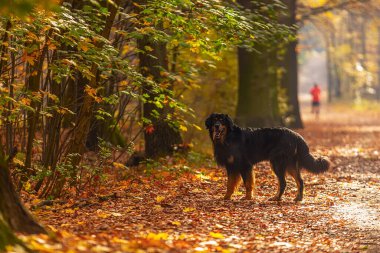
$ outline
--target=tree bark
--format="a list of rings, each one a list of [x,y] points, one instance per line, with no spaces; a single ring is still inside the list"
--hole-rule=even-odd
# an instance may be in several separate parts
[[[7,162],[4,158],[2,154],[0,154],[0,215],[5,223],[13,230],[18,232],[22,232],[31,234],[46,233],[46,231],[34,218],[23,205],[16,191],[15,190],[11,180]]]
[[[283,59],[281,64],[285,71],[283,75],[281,83],[282,87],[286,89],[286,93],[288,100],[288,110],[287,115],[291,120],[289,123],[288,127],[295,128],[303,128],[303,123],[301,117],[298,98],[298,65],[296,47],[297,49],[298,40],[297,38],[286,45],[286,51]],[[281,18],[282,23],[289,26],[293,26],[296,25],[296,10],[297,0],[283,0],[283,3],[287,6],[288,10],[288,15]]]
[[[27,113],[28,131],[28,135],[26,149],[25,166],[24,164],[25,169],[24,173],[21,177],[19,184],[18,189],[21,190],[23,185],[28,179],[26,173],[26,171],[30,177],[31,173],[32,155],[33,144],[35,140],[35,136],[38,122],[40,115],[41,106],[41,102],[37,100],[32,100],[30,105],[34,111],[30,111]],[[29,66],[27,89],[31,94],[32,96],[36,96],[40,91],[40,83],[41,77],[43,70],[43,65],[45,57],[47,50],[47,43],[45,43],[41,53],[34,63],[35,64]],[[47,40],[49,36],[45,39]]]
[[[378,63],[377,70],[377,77],[376,94],[376,99],[379,100],[380,100],[380,26],[377,26],[377,44],[378,42],[377,49],[377,65]]]
[[[145,145],[145,155],[149,158],[153,158],[164,157],[173,153],[173,146],[182,143],[182,140],[178,128],[171,126],[166,119],[168,114],[173,112],[174,110],[163,103],[163,108],[159,108],[151,101],[155,101],[155,96],[161,95],[154,92],[152,85],[146,83],[143,87],[143,92],[149,95],[149,101],[143,102],[143,116],[150,121],[151,132],[150,130],[144,131]],[[143,51],[139,53],[140,65],[140,72],[146,77],[153,77],[153,80],[159,83],[163,80],[161,73],[162,69],[168,70],[168,65],[166,43],[160,42],[150,42],[148,36],[139,40],[138,45],[139,49]],[[150,53],[145,52],[147,47],[154,49]],[[153,112],[157,112],[159,116],[153,116]],[[148,127],[147,123],[144,127]],[[167,88],[172,90],[172,87]]]
[[[270,51],[263,47],[257,48],[256,48],[257,51],[249,52],[242,48],[238,48],[239,79],[238,98],[236,117],[237,123],[243,126],[261,127],[278,125],[282,122],[279,114],[277,84],[278,82],[276,70],[277,63],[276,50]]]
[[[328,96],[328,100],[329,104],[331,101],[332,103],[334,86],[333,75],[333,68],[331,47],[330,38],[329,39],[326,35],[325,39],[326,41],[326,50],[325,48],[326,54],[326,62],[328,83],[327,84],[328,90],[327,88]]]
[[[239,74],[238,87],[238,99],[236,113],[236,122],[242,126],[263,127],[273,126],[282,124],[279,109],[278,93],[279,83],[277,71],[278,65],[277,52],[277,48],[268,50],[268,47],[262,46],[256,46],[255,51],[250,52],[243,48],[238,48],[238,70]],[[240,0],[239,3],[245,8],[254,11],[252,3],[250,0]]]

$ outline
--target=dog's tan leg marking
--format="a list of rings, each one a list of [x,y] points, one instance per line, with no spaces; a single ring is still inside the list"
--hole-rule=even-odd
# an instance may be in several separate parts
[[[302,201],[303,198],[304,188],[303,180],[302,180],[299,168],[298,169],[297,166],[293,168],[289,168],[287,171],[294,179],[297,185],[297,190],[298,190],[296,198],[295,197],[294,201]]]
[[[241,178],[239,174],[235,173],[228,175],[227,187],[227,191],[224,197],[225,200],[230,200],[232,195],[234,192],[236,188],[238,188],[239,185],[241,181]]]
[[[234,161],[234,156],[232,155],[230,155],[227,160],[228,162],[228,163],[232,164]]]
[[[245,182],[246,194],[245,198],[246,200],[250,200],[253,199],[254,192],[255,188],[255,174],[253,170],[252,171],[248,176],[247,174],[247,178]]]

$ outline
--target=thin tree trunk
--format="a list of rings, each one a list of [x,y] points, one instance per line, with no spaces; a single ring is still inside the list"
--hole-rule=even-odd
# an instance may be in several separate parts
[[[334,85],[333,78],[332,67],[333,69],[332,62],[332,56],[330,38],[326,37],[325,36],[326,42],[326,50],[325,48],[326,56],[326,62],[328,83],[327,84],[328,90],[327,88],[328,96],[328,101],[329,103],[332,102]]]
[[[10,42],[8,42],[9,38],[9,34],[8,33],[11,28],[12,25],[10,19],[8,19],[5,26],[5,31],[1,42],[0,49],[0,73],[1,77],[4,81],[5,87],[9,89],[10,97],[12,94],[12,82],[10,82],[9,78],[7,78],[3,77],[4,69],[5,65],[7,64],[6,55],[8,50],[6,49],[9,47],[5,46]],[[8,112],[6,109],[3,114],[3,115],[6,131],[6,146],[8,153],[9,151],[10,153],[13,148],[12,128],[11,123],[9,120],[9,118],[11,107],[11,103],[13,102],[8,102],[7,106]],[[14,69],[11,70],[14,71]],[[14,76],[13,74],[12,77]]]
[[[288,100],[288,109],[287,116],[291,118],[291,120],[288,126],[292,128],[303,128],[303,123],[301,117],[298,98],[298,65],[296,47],[297,49],[298,39],[293,40],[286,45],[286,51],[283,59],[281,64],[285,71],[281,81],[282,87],[286,89],[286,93]],[[296,10],[297,0],[282,0],[288,9],[288,14],[286,17],[282,17],[281,20],[285,25],[292,26],[296,25]]]
[[[377,100],[380,100],[380,26],[377,26],[377,81],[376,92],[376,96]]]
[[[30,176],[32,174],[31,172],[32,154],[33,144],[35,140],[36,129],[40,115],[41,106],[41,102],[37,100],[32,100],[30,106],[35,110],[28,112],[27,116],[28,122],[28,136],[26,148],[25,169],[26,169],[19,183],[19,190],[21,190],[23,184],[27,179],[25,172]],[[45,41],[45,44],[40,55],[36,61],[34,62],[34,66],[30,66],[31,68],[29,75],[27,89],[35,97],[40,91],[40,83],[43,70],[43,65],[47,51],[47,44]],[[49,36],[48,35],[46,39],[47,41]]]

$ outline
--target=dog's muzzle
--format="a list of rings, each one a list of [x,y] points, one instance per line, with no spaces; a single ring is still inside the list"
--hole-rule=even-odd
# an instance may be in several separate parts
[[[224,128],[219,126],[221,125],[219,124],[220,125],[216,124],[214,127],[214,140],[220,140],[222,137],[224,133]]]

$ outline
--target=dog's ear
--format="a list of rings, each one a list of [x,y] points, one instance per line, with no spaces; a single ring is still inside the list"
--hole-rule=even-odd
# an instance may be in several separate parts
[[[212,122],[214,117],[214,113],[212,114],[206,119],[205,124],[206,128],[209,129],[212,127]]]
[[[227,123],[227,125],[230,131],[234,130],[233,129],[234,123],[230,116],[227,114],[224,115],[224,116]]]

